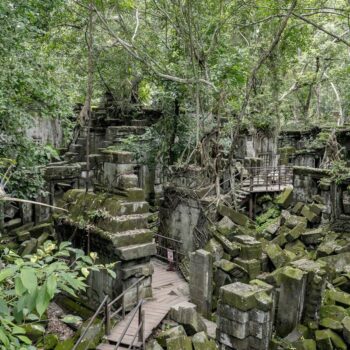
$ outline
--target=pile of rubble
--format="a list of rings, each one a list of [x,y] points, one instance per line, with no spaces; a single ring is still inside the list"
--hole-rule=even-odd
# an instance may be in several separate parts
[[[165,349],[170,350],[214,350],[218,349],[214,340],[209,338],[207,334],[207,327],[202,318],[196,311],[196,305],[188,302],[183,302],[172,307],[169,313],[169,321],[164,323],[163,324],[163,329],[156,336],[154,340],[150,342],[146,348],[146,350],[161,350]]]
[[[55,234],[52,223],[48,222],[41,223],[35,226],[33,222],[26,223],[23,226],[21,220],[18,220],[16,225],[8,226],[2,236],[1,240],[2,246],[16,251],[19,255],[23,256],[35,253],[40,246],[48,239],[55,240]]]
[[[265,222],[262,230],[257,230],[253,222],[243,214],[223,205],[217,209],[222,218],[212,230],[212,237],[205,247],[213,260],[211,277],[213,295],[210,301],[212,317],[217,323],[217,340],[224,349],[299,349],[342,349],[347,349],[350,345],[350,239],[347,234],[331,231],[322,218],[326,209],[322,197],[315,195],[309,203],[293,202],[293,189],[287,189],[265,208],[276,216],[269,218],[265,211]],[[191,295],[192,301],[199,298],[195,295]],[[196,255],[203,255],[203,251],[196,251]]]

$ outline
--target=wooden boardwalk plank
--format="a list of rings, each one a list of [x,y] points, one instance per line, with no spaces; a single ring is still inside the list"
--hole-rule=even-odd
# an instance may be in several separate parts
[[[177,271],[167,271],[167,265],[153,259],[154,273],[152,279],[153,298],[146,300],[142,308],[145,313],[145,322],[144,331],[145,339],[148,339],[166,316],[172,306],[184,301],[188,301],[189,297],[182,292],[187,288],[187,284]],[[110,344],[116,344],[120,338],[131,317],[131,313],[130,313],[112,329],[111,334],[107,338]],[[132,321],[128,330],[122,341],[122,345],[130,345],[133,338],[138,328],[138,316],[136,315]]]

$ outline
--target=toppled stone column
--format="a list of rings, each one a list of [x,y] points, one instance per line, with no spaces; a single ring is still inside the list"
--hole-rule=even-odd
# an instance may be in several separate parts
[[[190,257],[190,299],[197,307],[198,312],[205,316],[210,316],[212,309],[212,300],[213,270],[213,266],[212,255],[208,252],[204,250],[200,249],[192,253]]]
[[[306,285],[304,306],[303,315],[303,324],[312,321],[319,321],[319,313],[322,302],[322,296],[325,286],[327,278],[327,273],[325,269],[326,264],[320,261],[315,262],[307,259],[301,259],[292,263],[292,266],[301,270],[307,273],[307,278]]]
[[[301,320],[304,306],[305,292],[307,277],[305,272],[299,269],[291,267],[286,267],[281,275],[281,283],[277,314],[276,327],[277,334],[282,337],[287,336],[296,326]]]
[[[221,287],[220,298],[218,307],[217,330],[217,340],[221,345],[223,349],[248,350],[268,350],[272,332],[274,307],[274,296],[273,287],[267,284],[255,285],[257,284],[246,284],[238,282]]]
[[[261,272],[261,266],[262,246],[261,242],[257,241],[255,238],[248,235],[238,235],[233,238],[240,246],[240,250],[239,257],[234,259],[234,262],[239,265],[246,270],[248,274],[250,279],[256,278]]]

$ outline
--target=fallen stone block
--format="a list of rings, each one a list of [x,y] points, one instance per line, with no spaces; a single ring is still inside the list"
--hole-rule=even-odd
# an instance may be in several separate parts
[[[171,338],[175,338],[181,336],[186,336],[186,333],[182,325],[179,326],[173,327],[167,330],[161,332],[157,335],[156,339],[159,344],[163,347],[165,347],[167,344],[167,339]]]
[[[294,206],[291,211],[294,215],[300,215],[302,210],[304,206],[304,203],[300,202],[297,202]]]
[[[257,303],[255,296],[259,289],[258,287],[238,282],[231,284],[220,288],[220,294],[219,296],[222,304],[228,305],[239,310],[244,311],[248,311],[256,307]]]
[[[215,239],[213,238],[209,240],[204,249],[209,252],[210,252],[214,259],[214,261],[218,261],[223,258],[224,252],[223,246]]]
[[[306,231],[301,234],[301,240],[307,245],[315,245],[320,243],[325,235],[325,233],[323,229],[321,228],[317,228],[317,229]]]
[[[306,229],[307,225],[307,219],[304,217],[294,215],[290,215],[286,221],[284,225],[291,229],[292,229],[299,225],[305,228],[303,229]]]
[[[350,317],[348,316],[347,316],[342,320],[343,330],[343,337],[345,341],[349,346],[350,344]]]
[[[170,310],[170,318],[183,326],[185,330],[187,335],[191,336],[197,333],[202,331],[206,331],[206,326],[202,319],[199,315],[196,310],[196,305],[189,302],[184,302],[173,306]]]
[[[311,210],[309,206],[305,205],[302,210],[301,213],[301,215],[305,217],[309,222],[313,224],[318,223],[320,222],[321,218],[321,217]]]
[[[218,207],[218,211],[220,215],[229,217],[235,224],[248,227],[250,226],[254,227],[255,226],[252,222],[247,216],[232,209],[222,204],[221,203]]]
[[[335,331],[338,331],[343,329],[343,327],[342,323],[338,321],[331,318],[321,318],[320,322],[319,323],[322,327],[331,329]]]
[[[262,244],[253,237],[246,235],[239,235],[234,237],[234,240],[240,244],[240,257],[247,260],[254,259],[259,259],[261,258],[262,250]]]
[[[285,209],[289,207],[292,202],[293,198],[293,188],[287,188],[276,198],[275,203],[281,207]]]
[[[231,257],[235,257],[239,255],[240,253],[240,245],[234,242],[230,242],[227,238],[217,232],[214,231],[213,233],[214,237],[223,247],[224,251],[228,253]]]
[[[289,266],[284,268],[281,277],[281,284],[278,304],[276,324],[276,330],[278,335],[282,337],[286,336],[300,323],[304,306],[304,299],[306,284],[306,273],[299,269],[298,269]]]
[[[196,333],[192,338],[192,342],[194,349],[195,350],[216,350],[217,348],[215,341],[211,339],[209,340],[205,332],[198,332],[200,333]]]
[[[287,262],[286,255],[285,255],[283,250],[282,249],[279,245],[270,243],[271,244],[266,245],[264,249],[265,252],[269,258],[276,268],[280,268],[281,267]]]
[[[332,290],[327,290],[326,293],[326,297],[330,300],[334,302],[345,306],[348,307],[350,306],[350,294],[347,293],[342,291]]]
[[[167,350],[180,350],[178,349],[185,350],[192,350],[192,345],[191,338],[190,338],[186,336],[180,336],[176,337],[169,338],[166,340],[166,344]]]
[[[257,259],[244,260],[244,259],[239,258],[235,258],[234,261],[237,265],[241,266],[248,274],[250,279],[254,279],[255,278],[260,274],[261,270],[261,261]]]
[[[347,350],[347,347],[345,343],[338,334],[329,329],[324,329],[326,330],[316,330],[315,333],[315,338],[317,345],[321,349],[326,349],[326,350],[335,348],[336,349],[343,350]]]
[[[288,242],[292,242],[296,240],[300,237],[302,233],[306,231],[306,225],[303,224],[305,223],[303,223],[296,225],[292,230],[288,231],[285,235],[285,237]]]
[[[330,318],[337,321],[342,322],[343,319],[347,316],[348,316],[347,310],[340,306],[336,305],[322,305],[320,309],[320,317],[323,318]]]

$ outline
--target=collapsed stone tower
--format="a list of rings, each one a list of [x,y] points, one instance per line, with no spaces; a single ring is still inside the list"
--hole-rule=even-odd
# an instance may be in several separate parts
[[[126,294],[124,301],[126,307],[133,305],[137,298],[148,297],[152,295],[151,282],[151,277],[153,270],[150,259],[156,252],[156,246],[153,239],[153,233],[148,228],[149,204],[145,201],[144,192],[138,185],[138,176],[134,174],[134,164],[132,153],[111,151],[103,154],[99,161],[101,169],[106,168],[110,171],[101,175],[108,179],[112,177],[117,181],[111,181],[113,185],[108,192],[102,192],[103,186],[99,192],[86,192],[80,189],[71,190],[66,193],[63,199],[63,205],[70,213],[59,217],[56,221],[56,230],[62,240],[72,240],[75,245],[89,251],[97,252],[101,263],[115,263],[114,270],[118,278],[114,279],[105,272],[99,272],[93,273],[90,279],[90,297],[98,304],[107,293],[113,299],[140,278],[145,277],[140,285],[138,297],[136,286]]]

